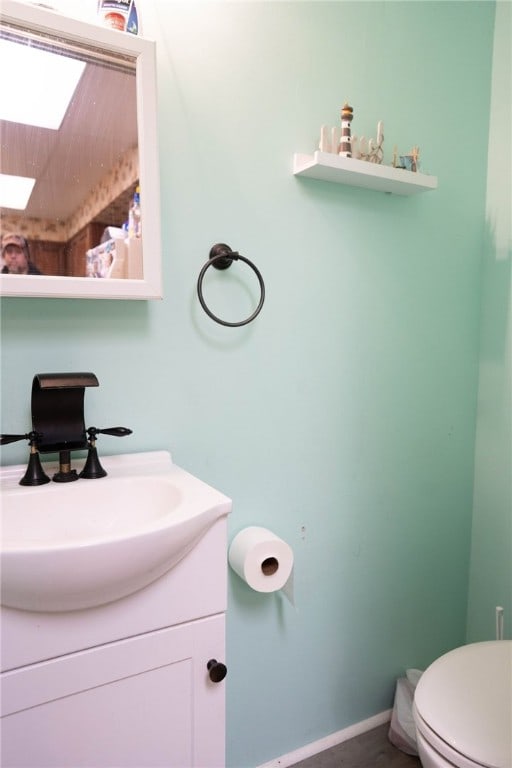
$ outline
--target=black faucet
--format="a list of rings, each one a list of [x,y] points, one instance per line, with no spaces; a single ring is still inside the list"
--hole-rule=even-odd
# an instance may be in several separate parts
[[[85,387],[100,385],[97,378],[93,373],[80,372],[76,373],[52,373],[36,374],[33,379],[31,404],[32,420],[32,431],[26,434],[16,435],[0,435],[0,445],[28,438],[31,451],[26,473],[20,481],[21,485],[41,485],[50,481],[41,467],[39,453],[59,453],[59,471],[52,476],[55,482],[68,482],[77,480],[81,477],[88,479],[104,477],[107,473],[100,464],[95,443],[97,434],[124,436],[133,433],[130,429],[123,427],[114,427],[103,429],[91,427],[86,431],[83,410]],[[89,449],[85,466],[80,474],[71,468],[71,451]]]

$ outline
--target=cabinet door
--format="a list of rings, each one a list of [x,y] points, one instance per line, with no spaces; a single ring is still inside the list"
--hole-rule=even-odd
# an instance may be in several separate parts
[[[2,765],[11,768],[86,768],[164,768],[219,768],[224,765],[224,682],[214,683],[209,680],[207,662],[213,657],[222,660],[224,652],[224,614],[163,630],[5,673],[2,677]]]
[[[93,222],[78,232],[69,242],[66,249],[66,276],[82,277],[86,277],[86,251],[99,245],[106,225],[101,223]]]
[[[45,241],[29,241],[30,253],[32,262],[39,268],[43,275],[64,275],[64,243]]]
[[[87,230],[84,229],[76,235],[73,238],[68,244],[66,251],[66,275],[74,277],[86,277],[86,252],[90,246],[89,245],[90,239]]]

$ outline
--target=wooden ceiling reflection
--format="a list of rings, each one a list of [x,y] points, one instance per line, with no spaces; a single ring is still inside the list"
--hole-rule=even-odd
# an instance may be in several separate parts
[[[0,158],[0,172],[36,178],[36,183],[27,208],[22,215],[26,218],[67,223],[86,202],[93,199],[97,188],[106,183],[113,168],[122,163],[122,158],[137,147],[137,114],[135,74],[95,63],[88,63],[59,130],[42,129],[0,120],[1,153]],[[118,219],[122,211],[127,212],[134,178],[120,193],[118,188],[108,203],[107,210],[98,211],[90,218],[108,220],[110,204]],[[3,208],[2,217],[19,216],[21,212]]]

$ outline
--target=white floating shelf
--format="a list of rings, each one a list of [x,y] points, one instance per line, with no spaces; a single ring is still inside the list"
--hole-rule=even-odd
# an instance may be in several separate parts
[[[319,180],[366,188],[401,195],[408,195],[437,188],[437,177],[373,163],[362,160],[342,157],[338,155],[319,151],[315,151],[313,155],[294,154],[294,175],[312,178]]]

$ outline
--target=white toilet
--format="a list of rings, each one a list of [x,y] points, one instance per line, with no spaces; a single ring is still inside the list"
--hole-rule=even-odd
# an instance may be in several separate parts
[[[415,693],[413,712],[416,727],[419,756],[424,768],[512,768],[512,641],[503,640],[470,644],[449,652],[432,663],[420,678]]]

